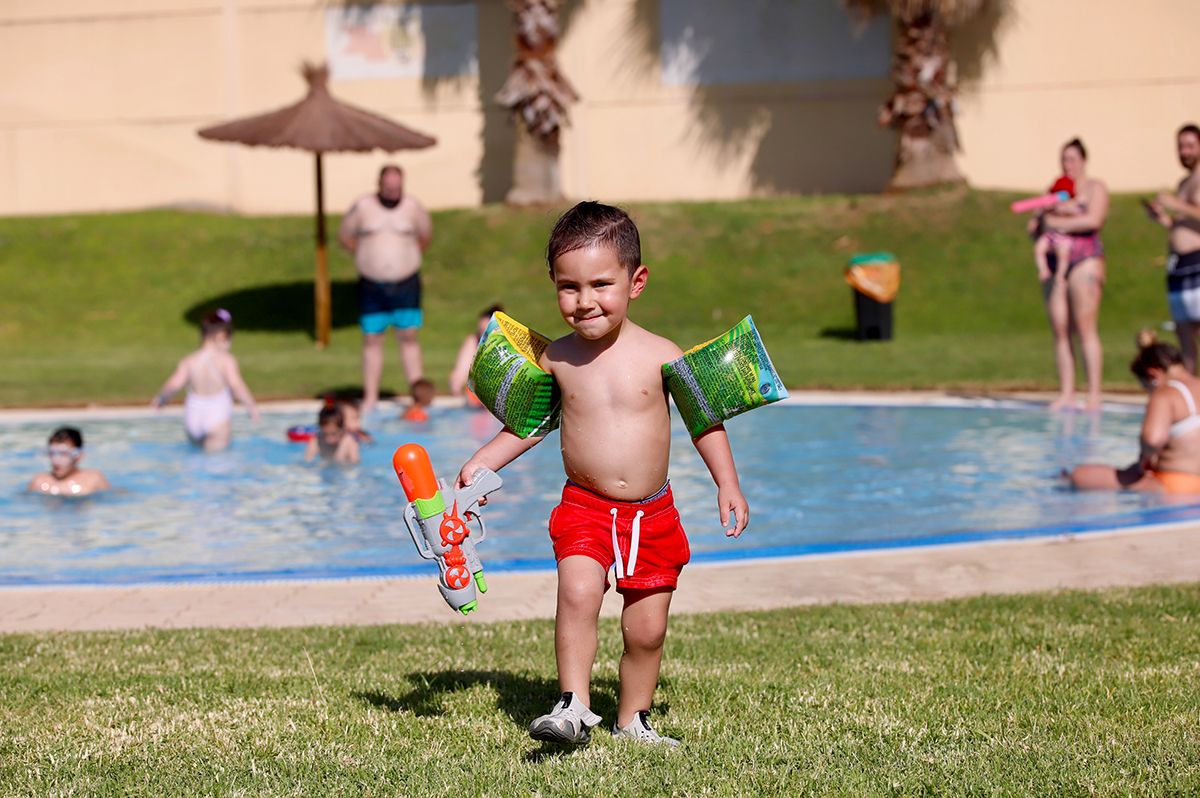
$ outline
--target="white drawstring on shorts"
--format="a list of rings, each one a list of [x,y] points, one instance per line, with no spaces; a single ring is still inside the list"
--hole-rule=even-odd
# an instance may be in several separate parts
[[[615,561],[616,579],[622,579],[633,575],[636,563],[640,536],[640,521],[644,514],[642,510],[637,510],[632,523],[630,549],[627,566],[623,565],[617,537],[617,523],[618,509],[614,507],[610,511],[612,518],[612,543]]]

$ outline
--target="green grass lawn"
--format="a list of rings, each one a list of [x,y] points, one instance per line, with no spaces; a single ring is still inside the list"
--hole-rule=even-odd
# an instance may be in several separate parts
[[[1091,796],[1200,794],[1200,585],[892,605],[815,607],[766,612],[674,617],[654,717],[660,729],[683,739],[682,749],[666,752],[597,735],[590,747],[573,751],[544,747],[526,737],[526,725],[555,698],[552,624],[546,621],[473,625],[20,635],[0,636],[0,793],[7,795],[791,796],[806,795]],[[593,705],[611,723],[620,639],[616,621],[603,621]]]
[[[784,380],[792,387],[1013,389],[1054,387],[1048,331],[1022,222],[1007,211],[1011,195],[953,190],[918,195],[763,199],[732,203],[636,204],[629,207],[642,231],[645,261],[652,267],[650,288],[634,307],[634,319],[686,346],[718,334],[752,312]],[[250,218],[158,211],[110,215],[0,219],[0,355],[5,367],[0,406],[147,402],[174,364],[197,341],[195,318],[217,305],[232,309],[238,327],[235,348],[250,386],[262,397],[300,397],[361,383],[352,264],[341,251],[333,252],[335,327],[332,347],[318,352],[312,344],[312,220],[306,217]],[[482,306],[502,300],[514,316],[553,336],[564,332],[541,257],[556,211],[488,208],[435,213],[436,237],[425,267],[427,325],[422,336],[429,370],[442,388],[456,349]],[[1157,325],[1167,317],[1163,277],[1165,235],[1145,220],[1134,196],[1116,197],[1105,234],[1110,276],[1102,316],[1108,388],[1133,389],[1126,367],[1137,328]],[[896,340],[883,345],[850,341],[854,326],[851,292],[841,277],[845,261],[855,251],[880,249],[896,252],[903,266],[903,285],[895,308]],[[395,346],[388,349],[385,388],[405,390]]]

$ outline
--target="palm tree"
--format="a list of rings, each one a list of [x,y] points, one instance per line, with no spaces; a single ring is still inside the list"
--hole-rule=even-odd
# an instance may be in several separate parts
[[[507,202],[520,205],[553,203],[563,198],[559,169],[559,131],[567,121],[567,106],[578,100],[578,95],[556,66],[555,49],[558,37],[560,0],[509,0],[516,40],[516,55],[511,73],[495,97],[496,101],[512,111],[517,120],[517,141],[514,165],[513,186],[506,198]]]
[[[897,35],[892,63],[893,93],[880,108],[879,123],[900,131],[895,169],[890,186],[901,189],[964,181],[955,161],[955,154],[960,148],[955,122],[955,96],[957,88],[957,68],[948,48],[947,31],[976,17],[992,0],[842,0],[851,13],[864,18],[888,12],[896,21]]]

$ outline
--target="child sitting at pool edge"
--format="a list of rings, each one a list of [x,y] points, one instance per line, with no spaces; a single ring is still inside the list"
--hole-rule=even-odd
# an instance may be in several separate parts
[[[306,446],[305,461],[309,462],[319,456],[323,459],[346,465],[357,464],[360,460],[360,447],[357,437],[347,428],[342,408],[335,404],[323,406],[318,415],[318,429]]]
[[[658,680],[672,594],[690,552],[667,478],[670,443],[670,413],[661,366],[683,354],[677,345],[634,324],[628,317],[629,304],[645,290],[648,276],[636,226],[622,209],[586,201],[569,210],[557,221],[548,243],[547,260],[561,315],[573,332],[551,343],[538,365],[553,376],[561,391],[561,448],[567,479],[560,504],[550,515],[549,530],[558,566],[555,646],[561,696],[551,711],[531,723],[530,736],[550,742],[585,743],[601,718],[590,710],[590,676],[597,650],[597,622],[610,567],[615,565],[616,587],[624,600],[621,625],[623,636],[617,716],[611,730],[614,736],[676,746],[679,742],[658,733],[649,722],[649,711]],[[716,483],[719,515],[723,526],[735,518],[726,535],[738,537],[747,525],[750,510],[741,490],[726,432],[719,424],[692,440]],[[478,450],[461,469],[457,482],[466,485],[479,467],[499,470],[541,441],[540,437],[521,438],[506,428]]]
[[[49,436],[47,453],[50,461],[50,470],[34,477],[28,485],[28,490],[52,495],[81,496],[111,488],[109,482],[100,471],[93,469],[82,469],[77,466],[83,458],[83,434],[75,427],[60,427]]]
[[[253,421],[258,422],[259,416],[254,398],[243,379],[236,359],[230,352],[233,328],[231,314],[222,307],[207,314],[201,321],[201,347],[183,358],[150,404],[161,409],[180,389],[188,388],[184,406],[184,425],[189,441],[207,451],[216,451],[228,447],[231,438],[233,403],[234,396],[247,408]]]

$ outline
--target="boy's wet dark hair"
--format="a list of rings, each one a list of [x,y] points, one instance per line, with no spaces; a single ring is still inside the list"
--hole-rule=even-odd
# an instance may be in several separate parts
[[[81,431],[73,427],[65,426],[57,429],[51,434],[48,440],[49,444],[60,443],[69,443],[77,449],[83,447],[83,437]]]
[[[419,378],[412,383],[410,392],[414,402],[418,405],[427,406],[431,404],[436,394],[436,388],[431,380],[424,378]]]
[[[590,247],[604,247],[614,251],[619,263],[631,273],[641,264],[640,237],[636,226],[626,212],[619,208],[592,201],[585,201],[578,204],[560,216],[551,234],[547,249],[547,264],[553,276],[555,261],[562,255],[569,252]]]
[[[1131,372],[1141,381],[1149,380],[1149,368],[1155,368],[1165,371],[1172,365],[1185,363],[1180,349],[1170,344],[1158,341],[1156,334],[1150,330],[1142,330],[1137,337],[1138,353],[1130,365]]]
[[[231,314],[225,308],[219,308],[208,313],[200,322],[202,338],[205,339],[212,337],[222,331],[231,336],[233,331],[232,318]]]
[[[340,428],[344,428],[344,416],[340,407],[336,405],[328,405],[321,408],[318,417],[318,426],[322,427],[331,422]]]

